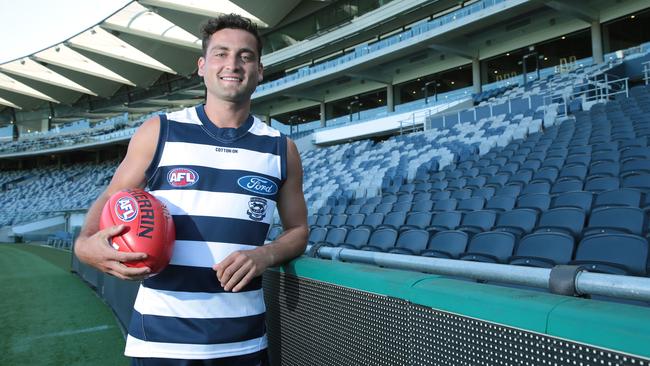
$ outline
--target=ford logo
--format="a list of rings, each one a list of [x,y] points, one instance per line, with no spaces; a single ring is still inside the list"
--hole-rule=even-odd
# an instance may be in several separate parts
[[[278,187],[275,182],[265,178],[257,176],[245,176],[240,178],[239,178],[237,182],[240,187],[248,191],[259,194],[266,195],[275,195],[278,191]]]

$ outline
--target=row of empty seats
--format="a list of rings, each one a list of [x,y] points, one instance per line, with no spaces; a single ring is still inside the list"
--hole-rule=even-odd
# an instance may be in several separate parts
[[[557,124],[492,149],[481,155],[479,151],[459,155],[442,169],[438,164],[421,164],[414,174],[385,174],[378,196],[331,195],[309,218],[311,243],[352,249],[544,267],[571,263],[585,265],[589,270],[607,273],[648,276],[648,251],[650,199],[650,102],[650,88],[639,86],[631,89],[629,98],[620,98],[592,106],[588,111],[581,111]],[[280,226],[271,229],[269,239],[281,231]]]
[[[544,268],[549,268],[561,264],[575,264],[583,266],[590,271],[621,275],[647,276],[650,272],[647,263],[649,250],[647,240],[637,235],[611,232],[601,233],[585,236],[579,241],[569,234],[559,231],[549,231],[543,230],[520,236],[506,230],[482,231],[474,235],[462,230],[446,230],[434,232],[418,229],[409,229],[401,231],[383,226],[375,230],[365,227],[361,227],[350,230],[344,227],[330,228],[318,228],[311,230],[310,239],[312,245],[323,245],[350,249],[419,256],[517,265]],[[276,227],[272,229],[270,239],[282,230]]]

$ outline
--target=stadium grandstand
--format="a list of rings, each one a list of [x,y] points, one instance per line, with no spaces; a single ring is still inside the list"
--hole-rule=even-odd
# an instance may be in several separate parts
[[[0,64],[0,242],[39,242],[69,250],[92,202],[107,185],[137,127],[150,116],[203,103],[205,90],[195,64],[202,51],[198,25],[216,14],[235,12],[251,18],[261,29],[263,44],[264,79],[252,96],[252,113],[295,140],[301,154],[310,232],[308,249],[303,257],[264,274],[270,352],[275,365],[650,365],[650,4],[644,0],[395,0],[261,1],[142,0],[130,2],[94,26],[45,49]],[[91,269],[75,259],[71,268],[103,297],[122,325],[128,322],[136,287]],[[268,241],[283,233],[277,213],[270,223]]]

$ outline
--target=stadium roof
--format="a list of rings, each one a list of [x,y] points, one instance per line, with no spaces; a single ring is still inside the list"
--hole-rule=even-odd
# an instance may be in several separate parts
[[[201,53],[200,25],[211,17],[227,13],[236,13],[252,19],[261,29],[266,30],[278,25],[301,1],[297,0],[278,0],[274,1],[258,0],[140,0],[132,1],[99,23],[72,36],[37,52],[0,64],[0,108],[5,107],[30,110],[42,107],[44,103],[73,104],[85,95],[109,98],[124,86],[147,88],[165,74],[191,77],[195,72],[197,59]],[[152,99],[149,106],[141,102],[133,108],[143,109],[177,105],[181,102],[191,102],[193,98],[202,98],[202,93],[190,89],[183,95]]]

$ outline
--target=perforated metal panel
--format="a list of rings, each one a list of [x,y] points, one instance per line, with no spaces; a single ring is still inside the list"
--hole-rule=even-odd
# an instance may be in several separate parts
[[[436,310],[399,299],[374,294],[275,272],[267,271],[264,279],[270,352],[273,366],[368,365],[537,365],[608,366],[621,365],[650,366],[650,360],[644,359],[483,321]]]
[[[361,365],[409,365],[408,354],[408,317],[405,310],[409,304],[403,300],[376,295],[305,279],[298,280],[294,277],[281,275],[271,271],[265,275],[264,284],[267,308],[271,357],[275,365],[338,365],[342,366]]]

